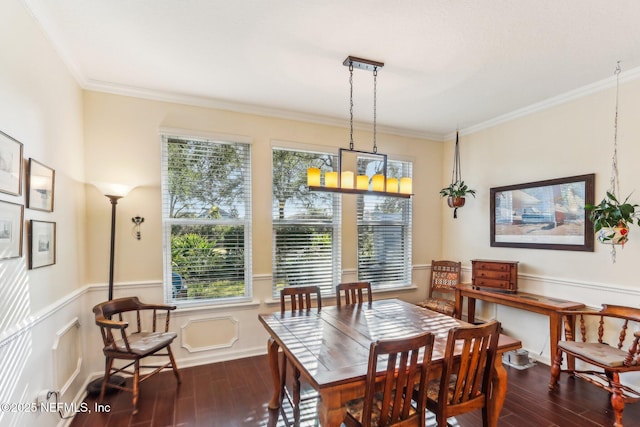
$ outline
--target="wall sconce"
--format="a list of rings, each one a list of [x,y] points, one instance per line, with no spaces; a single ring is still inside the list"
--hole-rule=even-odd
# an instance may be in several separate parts
[[[136,216],[131,219],[134,224],[134,229],[135,235],[137,240],[141,240],[141,235],[140,226],[144,221],[144,217]]]

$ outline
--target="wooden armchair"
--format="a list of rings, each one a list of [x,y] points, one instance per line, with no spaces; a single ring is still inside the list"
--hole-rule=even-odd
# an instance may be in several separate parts
[[[640,309],[636,308],[604,304],[600,311],[569,311],[563,312],[565,328],[565,340],[560,340],[551,371],[550,390],[554,389],[562,372],[567,372],[573,377],[579,377],[611,393],[611,403],[615,418],[614,427],[622,427],[622,415],[625,403],[640,401],[640,390],[632,388],[620,382],[620,374],[636,371],[640,371]],[[582,369],[576,369],[572,360],[568,368],[562,369],[563,353],[570,359],[574,359],[576,363],[581,362]],[[579,319],[579,335],[574,329],[574,320]]]
[[[172,369],[179,385],[181,381],[180,375],[171,350],[170,345],[177,336],[176,332],[169,332],[170,311],[175,310],[175,306],[141,303],[137,297],[127,297],[112,300],[96,305],[93,309],[96,324],[100,327],[104,345],[103,352],[106,356],[105,373],[102,383],[99,401],[103,400],[107,386],[133,392],[133,415],[138,412],[137,406],[140,383],[165,369]],[[128,387],[108,382],[111,376],[121,372],[133,375],[132,386]],[[152,356],[168,356],[169,361],[161,365],[141,365],[139,360]],[[129,323],[122,318],[125,312],[135,312],[136,324],[136,330],[130,333],[128,329]],[[142,330],[142,324],[145,312],[151,314],[151,332]],[[159,313],[164,313],[166,317],[162,331],[156,331]],[[120,368],[112,366],[117,359],[130,361]],[[140,368],[155,368],[150,372],[140,375]],[[158,353],[165,349],[166,353]],[[128,369],[133,365],[133,370]]]
[[[478,409],[482,409],[482,422],[484,427],[488,426],[488,403],[495,359],[500,331],[500,322],[494,321],[479,326],[459,327],[449,330],[444,359],[445,363],[441,377],[429,383],[427,394],[427,409],[436,414],[437,427],[447,427],[447,418]]]
[[[428,309],[442,313],[454,317],[461,315],[455,312],[455,294],[456,286],[460,283],[461,271],[461,263],[452,261],[437,261],[433,260],[431,264],[430,284],[428,298],[417,305]]]
[[[371,343],[370,348],[367,374],[364,397],[352,400],[346,403],[346,412],[344,423],[347,427],[392,426],[417,426],[424,427],[426,422],[425,407],[428,373],[433,348],[434,336],[430,333],[423,333],[419,335],[407,338],[381,340]],[[386,365],[385,372],[381,375],[378,370],[379,359],[385,361]],[[417,391],[415,396],[411,393],[415,388]]]
[[[349,283],[341,283],[336,286],[336,303],[338,307],[341,307],[342,299],[342,294],[344,294],[345,305],[356,304],[363,304],[365,295],[362,291],[366,291],[366,296],[368,304],[372,304],[372,294],[370,282],[351,282]]]

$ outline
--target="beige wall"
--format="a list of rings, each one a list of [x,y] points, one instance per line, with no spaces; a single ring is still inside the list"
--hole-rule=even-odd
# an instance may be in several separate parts
[[[336,153],[339,147],[348,147],[348,129],[169,103],[87,91],[84,96],[85,138],[87,181],[111,181],[142,186],[120,201],[118,207],[119,218],[116,257],[116,282],[126,282],[162,279],[160,189],[160,129],[178,129],[185,134],[204,135],[226,134],[247,137],[252,141],[253,275],[271,274],[271,147],[281,145],[308,147],[323,147]],[[432,226],[441,222],[440,201],[436,194],[440,187],[442,143],[379,133],[377,140],[380,153],[414,161],[414,239],[413,264],[426,264],[440,253],[440,229]],[[108,201],[93,188],[87,191],[89,203],[88,228],[90,254],[88,274],[90,284],[104,281],[108,254]],[[356,269],[355,222],[355,197],[343,196],[343,269]],[[145,216],[142,241],[131,239],[131,218],[136,215]],[[359,131],[355,133],[356,148],[370,150],[372,138],[369,132]]]
[[[459,219],[454,220],[445,212],[442,232],[451,238],[443,239],[443,256],[459,258],[468,265],[471,258],[482,257],[521,260],[520,273],[553,277],[557,279],[592,283],[638,290],[638,281],[635,274],[640,253],[640,226],[632,229],[629,243],[623,250],[619,250],[616,263],[611,262],[608,246],[596,243],[595,252],[558,251],[532,249],[490,248],[489,220],[489,188],[494,187],[590,173],[596,173],[596,202],[600,200],[609,186],[614,129],[615,88],[610,88],[595,94],[487,129],[461,137],[463,179],[479,192],[476,199],[470,199],[465,207],[459,211]],[[621,196],[634,192],[631,200],[640,201],[640,169],[636,164],[640,154],[640,145],[637,140],[640,130],[640,122],[636,119],[640,111],[640,80],[621,85],[618,144]],[[453,143],[449,142],[446,147],[444,180],[448,180],[446,164],[451,164]]]

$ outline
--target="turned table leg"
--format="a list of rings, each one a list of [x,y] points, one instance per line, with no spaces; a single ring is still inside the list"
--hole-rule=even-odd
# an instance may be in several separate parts
[[[268,358],[271,371],[272,377],[274,384],[274,392],[269,404],[269,409],[277,409],[280,407],[281,387],[282,387],[281,382],[279,368],[279,359],[278,355],[279,345],[273,338],[269,338],[268,343]]]

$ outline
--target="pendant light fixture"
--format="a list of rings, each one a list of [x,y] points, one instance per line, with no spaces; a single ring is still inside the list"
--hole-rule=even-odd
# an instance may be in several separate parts
[[[376,130],[376,121],[377,75],[378,69],[383,67],[385,63],[348,56],[342,64],[348,66],[350,74],[350,143],[348,149],[339,148],[337,170],[324,173],[324,185],[322,181],[320,168],[309,168],[307,172],[307,185],[310,191],[318,191],[386,196],[408,198],[412,197],[412,181],[410,177],[394,178],[387,176],[387,155],[377,153]],[[363,151],[354,149],[353,132],[353,72],[354,68],[365,70],[373,72],[374,84],[373,110],[374,114],[373,123],[373,151]],[[366,175],[356,175],[353,171],[342,170],[344,153],[353,154],[362,154],[369,157],[380,158],[382,162],[382,172],[370,177]]]

